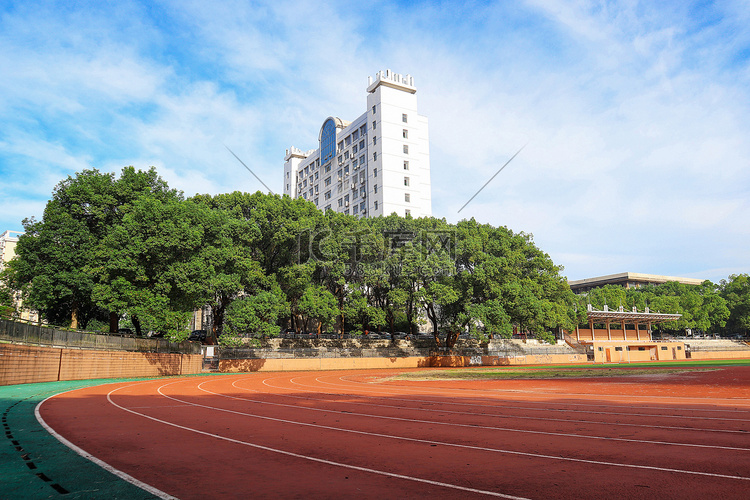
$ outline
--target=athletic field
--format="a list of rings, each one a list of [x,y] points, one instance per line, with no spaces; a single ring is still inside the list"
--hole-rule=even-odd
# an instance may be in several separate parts
[[[145,380],[68,382],[0,387],[5,441],[0,447],[1,498],[474,498],[487,497],[544,499],[621,498],[750,498],[750,364],[744,363],[675,363],[632,366],[583,367],[479,368],[463,370],[399,370],[234,374]]]

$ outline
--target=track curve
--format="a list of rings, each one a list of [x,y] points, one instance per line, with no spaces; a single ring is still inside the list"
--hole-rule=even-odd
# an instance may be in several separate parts
[[[61,394],[39,405],[38,414],[51,430],[110,467],[152,488],[154,495],[184,499],[224,495],[259,498],[404,497],[462,498],[481,497],[520,498],[703,498],[708,494],[721,498],[750,498],[750,369],[745,366],[679,376],[612,379],[477,381],[408,381],[391,379],[395,371],[260,373],[155,380],[90,387]],[[716,380],[739,381],[722,386]]]

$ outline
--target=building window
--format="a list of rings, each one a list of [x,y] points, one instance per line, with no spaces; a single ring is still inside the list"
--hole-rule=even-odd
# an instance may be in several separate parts
[[[361,202],[360,205],[360,209],[363,213],[365,211],[366,207],[366,202]]]
[[[372,129],[375,130],[376,128],[376,123],[374,120],[372,123]]]
[[[360,141],[359,146],[360,150],[364,150],[365,148],[365,141],[364,139]]]
[[[325,186],[329,186],[331,183],[331,177],[329,176],[324,180],[324,184]]]
[[[338,145],[338,148],[337,152],[341,152],[344,148],[343,143],[343,141],[339,141],[337,147]]]
[[[373,145],[376,145],[377,143],[377,137],[375,136],[373,136]]]
[[[331,205],[329,204],[330,205],[326,205],[324,209],[325,211],[326,209],[326,211],[331,209]]]
[[[375,114],[376,112],[376,107],[374,104],[372,107],[372,113]]]
[[[405,209],[405,216],[410,216],[411,214],[411,210],[409,209]]]
[[[377,161],[377,152],[374,152],[373,155],[373,161]]]
[[[330,190],[326,192],[325,191],[324,198],[325,200],[329,200],[331,197],[331,192]]]
[[[404,170],[409,170],[409,161],[404,161],[403,166]]]
[[[348,147],[351,143],[351,136],[347,136],[345,139],[345,145]],[[406,132],[405,130],[404,132]]]
[[[325,167],[325,173],[327,173],[331,171],[331,163],[328,163]]]
[[[344,159],[347,160],[349,159],[349,151],[345,151],[344,154]]]
[[[404,186],[409,186],[409,184],[410,180],[409,177],[404,177]]]
[[[345,215],[350,215],[350,210],[347,208],[344,212]]]
[[[404,154],[408,154],[409,153],[409,149],[408,145],[403,145],[403,152]]]
[[[410,202],[410,193],[405,193],[405,202]]]
[[[343,206],[343,199],[339,198],[341,199],[338,199],[338,206],[341,207]]]
[[[353,214],[357,214],[358,212],[358,205],[354,205],[352,211]]]
[[[314,201],[315,205],[317,206],[319,202],[319,198],[315,198]]]
[[[362,125],[360,128],[360,133],[363,137],[365,135],[366,131],[366,125]]]
[[[286,185],[286,189],[288,192],[290,188],[289,186],[291,185],[287,184]]]
[[[408,123],[408,118],[407,114],[402,114],[402,122],[404,123]]]
[[[358,146],[356,143],[352,148],[352,153],[355,154],[356,154],[358,150]]]
[[[378,190],[378,186],[376,183],[374,186],[374,193],[377,194]]]
[[[361,155],[359,159],[360,166],[365,164],[365,155]],[[361,149],[363,149],[362,147]]]
[[[404,139],[408,139],[408,131],[407,129],[403,129],[403,137]]]
[[[374,210],[376,210],[377,212],[378,208],[378,201],[374,201]]]
[[[373,171],[373,177],[377,177],[378,173],[378,172],[377,168],[374,168]]]
[[[317,180],[319,179],[319,172],[315,172],[314,179]]]
[[[352,139],[353,141],[357,141],[359,137],[359,130],[354,130],[354,132],[352,134]]]
[[[286,172],[286,177],[289,178],[290,174],[289,172]]]

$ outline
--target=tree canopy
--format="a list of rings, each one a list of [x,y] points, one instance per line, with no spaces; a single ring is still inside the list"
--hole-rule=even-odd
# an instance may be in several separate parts
[[[746,331],[750,328],[750,283],[747,275],[732,276],[718,286],[707,282],[699,288],[673,283],[636,290],[609,287],[593,290],[584,300],[571,292],[560,266],[534,244],[532,235],[465,219],[453,225],[436,217],[413,218],[395,216],[360,218],[331,211],[321,212],[306,200],[259,193],[202,194],[188,198],[168,186],[153,168],[145,172],[126,166],[119,175],[87,169],[58,183],[40,221],[27,218],[16,249],[17,255],[2,276],[7,288],[21,292],[26,305],[38,311],[47,322],[84,328],[90,320],[109,321],[115,332],[118,318],[127,318],[141,335],[147,331],[164,332],[174,339],[186,338],[190,313],[199,308],[209,307],[213,324],[210,338],[230,343],[247,336],[272,337],[285,327],[307,331],[361,332],[366,330],[415,333],[420,330],[432,331],[437,344],[452,347],[460,333],[469,332],[478,338],[509,337],[515,328],[547,340],[559,328],[572,329],[585,319],[585,301],[600,307],[605,303],[681,313],[684,318],[672,327],[715,330],[725,326]]]

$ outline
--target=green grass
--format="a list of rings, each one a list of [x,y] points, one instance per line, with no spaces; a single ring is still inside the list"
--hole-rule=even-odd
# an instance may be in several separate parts
[[[709,370],[719,369],[723,366],[750,366],[750,359],[740,359],[736,360],[698,360],[659,362],[648,362],[612,365],[601,365],[581,364],[549,366],[535,366],[521,367],[517,366],[452,368],[434,369],[403,373],[394,377],[394,379],[419,380],[438,380],[531,379],[606,377],[614,377],[665,374],[678,374],[692,371],[696,369]]]

